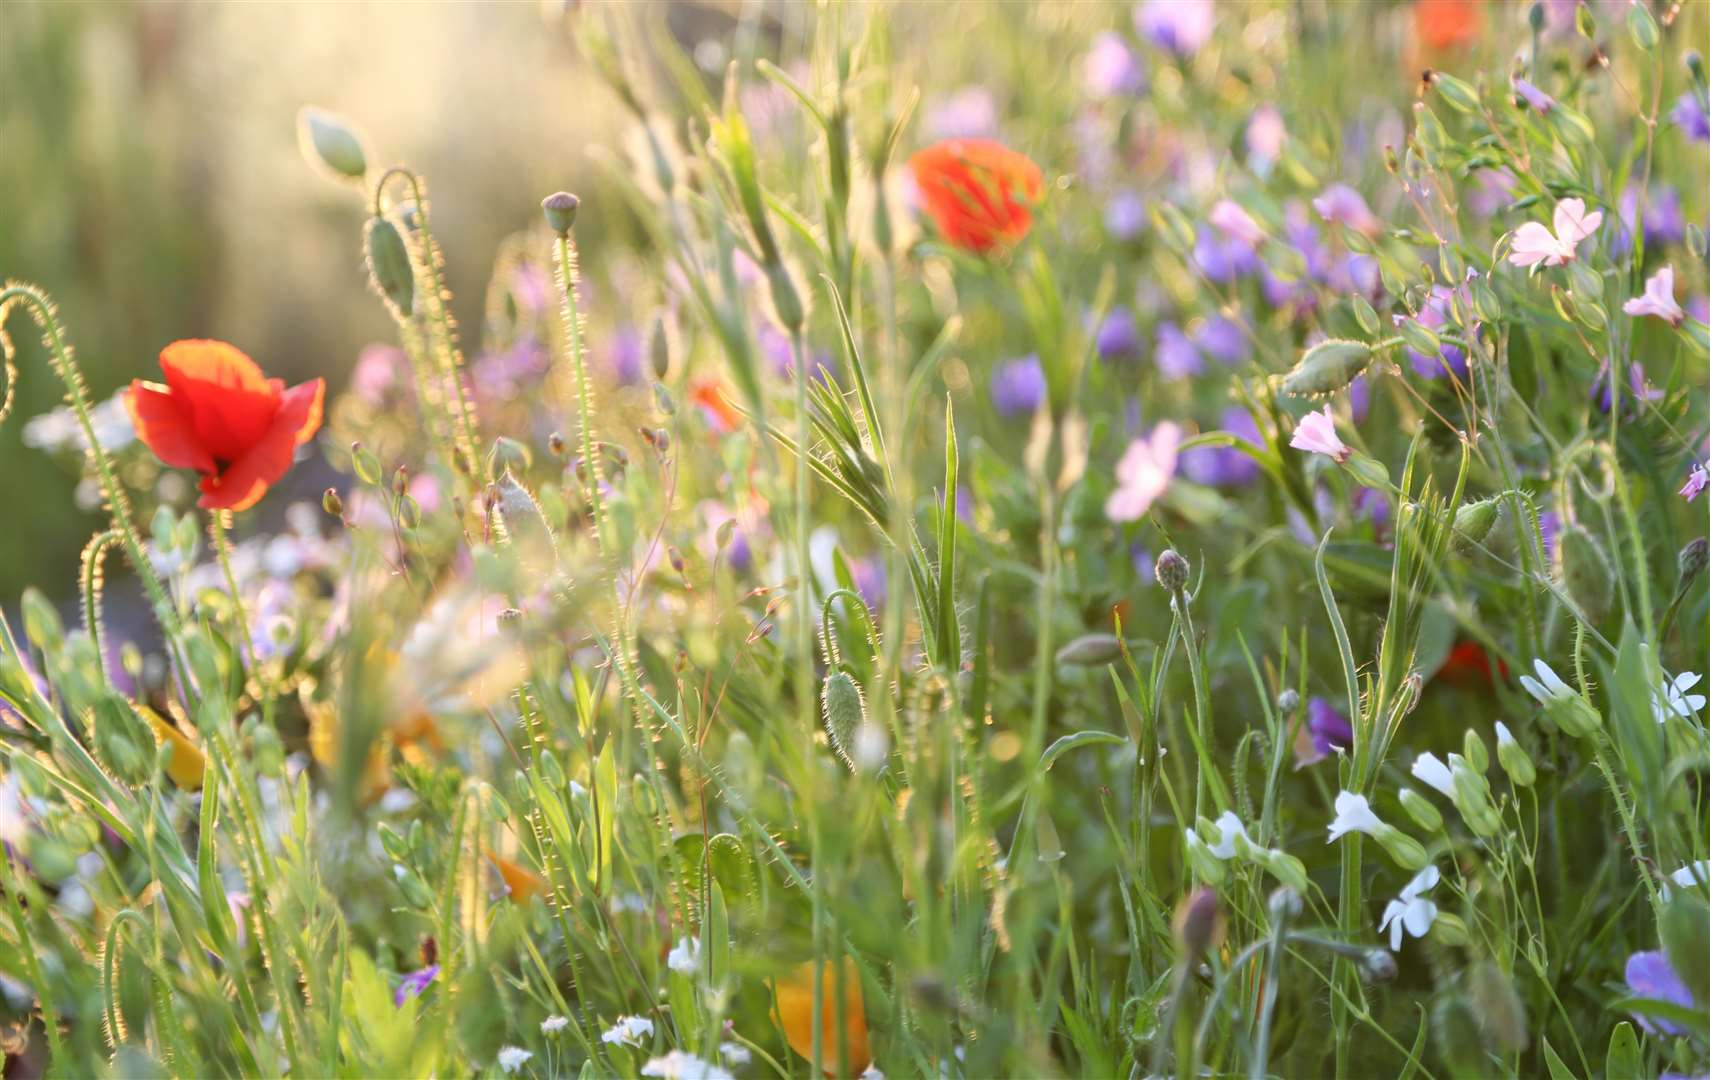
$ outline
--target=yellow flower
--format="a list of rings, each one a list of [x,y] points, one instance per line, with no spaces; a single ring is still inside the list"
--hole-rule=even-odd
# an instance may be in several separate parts
[[[776,983],[776,1015],[792,1049],[802,1057],[811,1060],[813,1039],[813,988],[814,962],[810,961],[799,966],[788,976]],[[860,1074],[871,1062],[861,983],[857,967],[852,958],[844,956],[841,963],[842,1023],[843,1052],[850,1075]],[[839,987],[836,969],[828,963],[822,971],[820,1029],[822,1067],[827,1075],[833,1075],[837,1067],[839,1037],[836,1016]]]
[[[173,749],[166,766],[166,772],[176,785],[186,790],[199,790],[202,786],[205,767],[205,757],[201,750],[175,726],[167,722],[148,706],[133,703],[133,707],[148,723],[153,730],[158,741],[167,742]]]

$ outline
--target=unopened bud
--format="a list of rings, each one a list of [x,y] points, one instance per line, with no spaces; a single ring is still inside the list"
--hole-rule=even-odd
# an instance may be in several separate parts
[[[1451,754],[1449,760],[1452,776],[1452,800],[1463,821],[1474,834],[1486,838],[1494,836],[1501,829],[1501,819],[1491,800],[1491,793],[1487,782],[1482,774],[1471,769],[1461,755]]]
[[[407,466],[401,464],[394,473],[392,483],[392,489],[395,495],[402,496],[408,490],[409,480],[409,472]]]
[[[579,197],[567,192],[560,191],[547,196],[542,202],[542,209],[547,224],[558,236],[567,236],[573,227],[579,206]]]
[[[663,313],[655,316],[650,332],[649,343],[650,359],[655,378],[664,379],[670,368],[670,345],[665,318]]]
[[[1155,577],[1160,586],[1173,594],[1184,590],[1189,578],[1190,568],[1188,561],[1173,549],[1166,549],[1158,558],[1155,565]]]
[[[369,219],[364,230],[365,251],[371,284],[393,310],[395,317],[402,318],[409,316],[413,310],[414,278],[409,252],[400,230],[388,219],[376,216]]]
[[[1680,550],[1677,561],[1681,590],[1687,588],[1710,564],[1710,542],[1702,536],[1691,541]]]
[[[1278,713],[1285,718],[1292,715],[1299,706],[1300,698],[1299,692],[1291,687],[1282,691],[1276,698],[1275,707]]]
[[[1536,772],[1535,767],[1526,751],[1521,747],[1505,724],[1499,721],[1496,725],[1497,740],[1497,759],[1512,784],[1519,787],[1530,787],[1535,780]]]
[[[1190,894],[1178,907],[1174,921],[1174,928],[1177,945],[1184,959],[1191,962],[1206,954],[1216,943],[1221,934],[1222,916],[1218,899],[1214,890],[1202,887]]]
[[[1112,662],[1121,656],[1121,640],[1114,635],[1103,633],[1095,633],[1081,636],[1064,645],[1056,654],[1056,663],[1065,666],[1095,666]]]
[[[342,517],[344,507],[340,496],[335,488],[328,487],[323,494],[322,505],[325,512],[333,517]]]
[[[1441,830],[1443,822],[1441,814],[1427,798],[1411,788],[1404,787],[1399,790],[1398,798],[1404,811],[1414,823],[1427,832],[1434,833]]]
[[[306,105],[298,114],[299,143],[304,153],[312,162],[317,162],[335,174],[350,179],[361,179],[367,171],[366,155],[360,139],[345,121],[334,114]]]
[[[1425,850],[1416,840],[1392,826],[1381,822],[1373,834],[1377,841],[1397,864],[1406,870],[1416,872],[1423,869],[1429,861]]]
[[[1388,950],[1381,948],[1372,948],[1367,951],[1361,961],[1361,969],[1367,979],[1372,982],[1385,982],[1394,978],[1398,970],[1397,964],[1393,956]]]
[[[563,457],[567,451],[567,443],[563,436],[557,432],[552,432],[548,438],[548,447],[551,453],[557,457]]]
[[[1489,759],[1488,752],[1481,738],[1475,730],[1469,728],[1464,732],[1463,743],[1463,754],[1468,764],[1474,769],[1481,774],[1487,771],[1489,766]]]

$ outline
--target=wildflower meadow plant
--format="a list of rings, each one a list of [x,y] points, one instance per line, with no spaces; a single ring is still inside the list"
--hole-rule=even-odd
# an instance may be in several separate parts
[[[60,311],[36,284],[0,287],[1,423],[37,380],[64,395],[0,469],[72,468],[93,529],[74,580],[39,582],[0,621],[0,1041],[23,1075],[574,1076],[1694,1076],[1710,1071],[1710,587],[1710,357],[1705,43],[1710,5],[1643,0],[1515,5],[1456,0],[1369,4],[1146,0],[1136,4],[744,5],[734,25],[681,26],[631,5],[549,5],[626,135],[507,228],[482,304],[455,297],[439,217],[482,213],[476,193],[439,189],[339,114],[303,108],[296,137],[352,257],[327,267],[387,338],[291,387],[221,340],[134,341],[121,386],[88,386],[70,342],[103,311]],[[7,545],[31,544],[27,507],[8,507]]]

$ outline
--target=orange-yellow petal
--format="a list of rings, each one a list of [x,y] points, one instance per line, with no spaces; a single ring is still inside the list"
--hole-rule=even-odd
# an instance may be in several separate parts
[[[546,895],[548,886],[544,878],[522,864],[495,853],[488,853],[508,889],[510,897],[517,904],[526,906],[533,897]]]
[[[834,1075],[838,1062],[840,1029],[843,1041],[842,1053],[851,1076],[860,1074],[871,1062],[859,970],[851,957],[843,956],[841,967],[841,990],[843,1005],[840,1025],[837,1018],[838,968],[828,963],[821,972],[820,1038],[822,1067],[827,1075]],[[776,983],[776,1014],[790,1047],[802,1057],[811,1061],[813,1038],[813,979],[815,964],[811,961],[797,967],[791,974]]]
[[[199,790],[202,786],[205,767],[205,758],[201,750],[175,726],[168,723],[149,707],[137,704],[134,709],[145,718],[154,732],[157,740],[168,743],[172,748],[172,754],[166,766],[166,772],[176,785],[185,790]]]

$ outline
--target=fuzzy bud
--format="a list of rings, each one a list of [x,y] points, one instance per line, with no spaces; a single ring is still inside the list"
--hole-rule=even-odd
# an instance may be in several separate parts
[[[1282,717],[1287,717],[1293,714],[1300,704],[1300,695],[1295,689],[1289,688],[1282,691],[1277,697],[1275,703],[1276,710]]]
[[[1710,542],[1702,536],[1691,541],[1680,550],[1677,560],[1679,576],[1679,588],[1685,590],[1710,564]]]
[[[306,157],[312,162],[317,162],[336,175],[349,179],[361,179],[367,171],[367,159],[361,140],[347,123],[336,115],[311,106],[305,106],[298,113],[299,143]]]
[[[1173,549],[1166,549],[1158,558],[1155,565],[1155,577],[1160,586],[1173,594],[1183,591],[1189,579],[1190,569],[1188,561]]]
[[[367,265],[372,286],[387,302],[399,319],[409,316],[413,312],[414,280],[409,252],[401,233],[388,218],[372,217],[366,224],[364,234]]]
[[[568,236],[574,224],[579,206],[579,198],[571,193],[560,191],[547,196],[542,202],[542,210],[547,224],[557,236]]]
[[[1497,520],[1500,510],[1500,497],[1491,497],[1462,505],[1455,512],[1450,544],[1457,552],[1466,553],[1473,550],[1489,536]]]
[[[829,740],[838,757],[853,770],[854,764],[855,734],[866,717],[864,701],[859,685],[847,672],[833,671],[827,675],[822,688],[823,719]]]
[[[1063,646],[1056,654],[1056,663],[1065,666],[1096,666],[1114,661],[1121,656],[1121,640],[1114,635],[1102,633],[1094,633],[1081,636]]]

